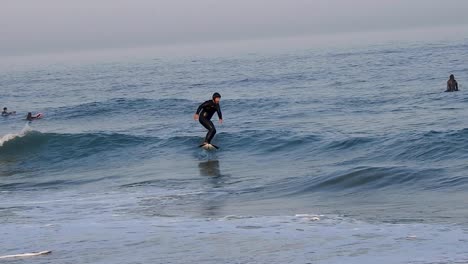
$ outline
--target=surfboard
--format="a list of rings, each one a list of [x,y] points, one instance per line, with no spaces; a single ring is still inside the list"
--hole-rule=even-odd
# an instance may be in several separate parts
[[[219,149],[219,147],[213,144],[202,144],[198,147],[200,147],[206,150],[215,150]]]
[[[52,253],[52,251],[40,251],[42,252],[25,253],[21,254],[11,255],[0,256],[0,259],[17,258],[26,257],[30,257],[44,255]]]

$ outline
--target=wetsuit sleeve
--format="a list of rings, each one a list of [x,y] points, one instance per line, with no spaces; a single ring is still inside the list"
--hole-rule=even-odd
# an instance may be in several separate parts
[[[217,106],[217,112],[219,120],[220,119],[222,119],[222,114],[220,105]]]
[[[208,102],[205,102],[201,104],[200,105],[197,110],[196,113],[197,114],[199,114],[203,108],[207,105]]]

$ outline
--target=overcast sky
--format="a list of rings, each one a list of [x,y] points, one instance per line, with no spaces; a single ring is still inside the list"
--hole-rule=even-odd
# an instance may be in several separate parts
[[[468,24],[468,0],[462,0],[0,0],[0,55],[12,55],[114,48],[120,48],[169,44],[181,44],[218,41],[256,39],[328,33],[373,31]]]

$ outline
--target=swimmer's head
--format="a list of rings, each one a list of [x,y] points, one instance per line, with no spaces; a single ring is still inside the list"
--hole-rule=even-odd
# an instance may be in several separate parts
[[[454,80],[455,78],[453,74],[450,75],[450,80]]]

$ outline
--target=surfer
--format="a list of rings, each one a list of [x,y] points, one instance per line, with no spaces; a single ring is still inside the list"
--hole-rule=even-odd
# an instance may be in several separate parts
[[[34,119],[39,119],[43,116],[41,115],[43,114],[39,113],[35,115],[31,115],[33,114],[30,112],[28,112],[26,119],[26,120],[31,121],[36,120]]]
[[[201,145],[203,146],[207,144],[211,144],[211,140],[212,140],[216,133],[216,129],[211,119],[215,112],[217,113],[220,125],[223,121],[222,117],[222,113],[220,108],[220,104],[221,95],[218,93],[214,93],[211,100],[209,100],[201,104],[198,108],[195,115],[194,114],[194,119],[199,121],[208,131],[203,144]]]
[[[3,116],[7,116],[12,115],[16,113],[15,111],[11,112],[8,112],[8,111],[7,107],[4,107],[2,112],[1,115]]]
[[[452,75],[454,74],[450,75],[449,80],[447,82],[447,88],[446,92],[450,92],[459,91],[458,86],[458,84],[456,80],[455,79],[454,75]]]

